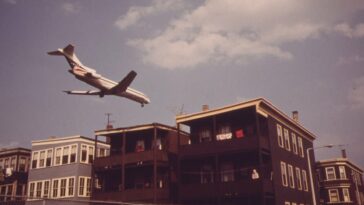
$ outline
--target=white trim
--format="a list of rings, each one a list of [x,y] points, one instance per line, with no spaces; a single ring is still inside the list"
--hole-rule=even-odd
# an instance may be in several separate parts
[[[283,130],[281,125],[277,123],[276,127],[277,129],[277,139],[279,147],[284,148],[284,141],[283,134]]]
[[[339,169],[339,173],[340,179],[347,179],[346,171],[345,166],[340,166],[338,167]],[[343,178],[342,176],[343,173]]]
[[[64,137],[51,139],[41,140],[32,141],[32,146],[48,145],[55,144],[65,144],[75,142],[83,143],[94,144],[95,142],[95,140],[77,135],[77,136]],[[100,141],[96,142],[99,144],[101,144],[106,146],[110,146],[104,142]]]
[[[297,141],[299,154],[303,159],[304,157],[304,149],[302,139],[300,136],[297,136]]]
[[[75,195],[75,188],[76,190],[75,183],[76,178],[75,176],[71,176],[69,177],[56,178],[52,179],[51,197],[52,198],[65,198],[74,197]],[[71,195],[69,195],[69,187],[70,189],[69,183],[70,179],[73,179],[73,194]],[[61,196],[61,185],[63,180],[67,180],[65,182],[64,192],[65,190],[64,196]],[[55,197],[53,191],[55,187],[57,190],[57,194]],[[54,186],[54,182],[57,181],[57,187]]]
[[[324,181],[329,181],[336,180],[337,179],[336,174],[336,172],[335,167],[325,167],[326,180]],[[333,179],[329,179],[329,174],[332,174],[333,173],[334,177]],[[329,169],[330,169],[334,172],[331,173],[329,173]]]
[[[286,128],[284,128],[284,146],[287,151],[291,151],[290,140],[289,130]]]
[[[294,175],[293,166],[289,164],[287,164],[288,170],[288,182],[289,186],[293,189],[295,188],[295,180]]]
[[[81,197],[90,197],[90,193],[87,191],[91,189],[91,177],[85,176],[79,176],[78,179],[78,196]],[[81,179],[83,179],[83,185],[82,187],[81,185]],[[82,188],[81,190],[81,186]],[[87,186],[88,185],[90,186]],[[82,194],[81,192],[82,191]]]
[[[302,190],[303,189],[302,184],[302,182],[301,171],[299,167],[295,167],[296,176],[297,186],[298,190]]]
[[[302,171],[302,180],[303,184],[302,182],[303,186],[303,190],[308,192],[309,188],[308,190],[308,185],[307,174],[306,170],[302,170],[304,169],[300,170]]]
[[[42,198],[48,198],[50,197],[51,185],[51,180],[49,179],[45,179],[47,180],[41,180],[29,181],[28,183],[28,187],[29,187],[27,191],[27,196],[30,198],[27,200],[40,200]],[[44,192],[45,190],[45,183],[47,182],[49,183],[48,188],[48,196],[46,196]],[[34,185],[33,189],[33,193],[32,196],[30,195],[32,184]],[[37,196],[37,191],[40,191],[40,196]],[[40,182],[40,190],[38,190],[38,185]]]
[[[338,189],[328,189],[328,192],[329,202],[333,203],[338,202],[340,202],[340,198]],[[333,191],[336,192],[337,201],[333,201],[332,199],[333,199],[331,191],[332,192]]]
[[[281,161],[280,163],[281,173],[281,181],[283,186],[286,187],[288,186],[287,169],[287,167],[285,162]]]
[[[297,139],[296,134],[293,132],[291,132],[292,144],[292,150],[294,154],[298,155]]]

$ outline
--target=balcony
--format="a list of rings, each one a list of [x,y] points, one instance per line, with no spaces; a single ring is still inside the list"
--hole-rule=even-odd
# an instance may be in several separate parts
[[[124,161],[125,159],[125,164],[134,163],[136,163],[142,161],[153,161],[154,157],[154,151],[152,150],[146,150],[148,151],[129,153],[125,154]],[[123,158],[121,154],[119,155],[113,155],[106,157],[100,157],[95,159],[93,165],[95,168],[99,168],[115,166],[121,166]],[[162,150],[157,150],[155,156],[157,161],[166,162],[168,162],[168,154],[166,151]]]
[[[264,192],[268,192],[273,193],[273,186],[271,181],[266,179],[264,180],[259,180],[255,181],[248,179],[250,180],[246,180],[231,182],[214,183],[206,184],[181,184],[179,191],[179,195],[182,200],[189,200],[198,199],[219,197],[223,197],[226,195],[232,195],[230,194],[236,195],[247,196],[255,194]]]
[[[148,189],[129,189],[124,191],[102,192],[94,192],[92,198],[92,199],[96,200],[115,201],[153,201],[154,197],[154,191],[153,187]],[[165,201],[169,199],[169,189],[167,188],[159,188],[155,190],[155,192],[157,201]]]
[[[236,151],[246,150],[247,151],[254,150],[258,149],[259,143],[262,148],[269,150],[269,143],[267,138],[263,137],[259,138],[255,136],[250,136],[252,137],[248,137],[241,139],[230,139],[218,141],[205,142],[197,144],[193,144],[181,146],[180,151],[180,157],[192,157],[198,155],[205,155],[223,153],[229,151],[229,152]]]

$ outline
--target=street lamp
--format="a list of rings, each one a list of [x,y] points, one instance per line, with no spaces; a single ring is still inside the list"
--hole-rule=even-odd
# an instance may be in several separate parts
[[[317,147],[310,147],[306,149],[307,160],[308,164],[310,180],[311,187],[311,191],[312,195],[313,205],[316,205],[316,198],[315,191],[314,187],[313,182],[312,170],[310,160],[310,150],[315,150],[323,148],[330,148],[339,146],[339,147],[344,145],[341,144],[337,145],[330,144],[326,145],[325,145]]]

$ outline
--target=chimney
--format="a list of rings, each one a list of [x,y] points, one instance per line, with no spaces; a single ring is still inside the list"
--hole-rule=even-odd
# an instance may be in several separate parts
[[[341,150],[342,158],[347,158],[346,150],[344,149]]]
[[[293,111],[292,114],[292,119],[296,122],[298,123],[299,121],[299,115],[298,111]]]
[[[209,106],[206,104],[204,105],[202,105],[202,111],[208,111],[209,110]]]

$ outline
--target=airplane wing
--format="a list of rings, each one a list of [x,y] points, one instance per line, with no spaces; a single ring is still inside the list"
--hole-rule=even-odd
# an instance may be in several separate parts
[[[114,94],[119,93],[125,92],[125,91],[129,86],[136,76],[138,74],[134,71],[130,71],[126,77],[122,80],[115,86],[110,89],[110,92]]]
[[[100,95],[101,93],[100,91],[96,90],[91,90],[87,91],[64,91],[65,93],[75,95]]]

